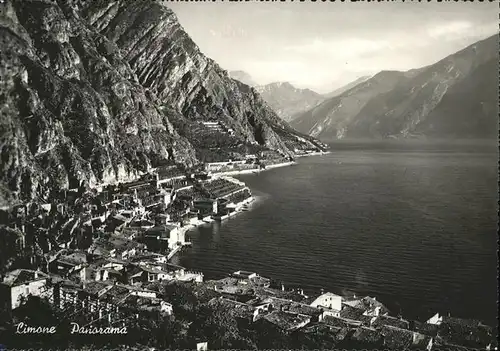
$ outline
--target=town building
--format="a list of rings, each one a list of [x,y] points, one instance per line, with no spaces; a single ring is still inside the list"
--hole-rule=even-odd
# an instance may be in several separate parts
[[[217,214],[218,212],[218,201],[214,199],[197,199],[193,201],[193,208],[199,212],[202,216],[204,216],[212,214]]]
[[[340,316],[340,312],[342,308],[342,297],[332,293],[328,292],[321,295],[313,301],[310,305],[313,307],[320,308],[324,309],[326,315],[331,315],[336,317]]]
[[[259,321],[263,320],[276,326],[280,329],[286,331],[292,331],[296,330],[305,326],[311,322],[311,318],[310,316],[293,313],[286,312],[282,311],[273,311],[263,315],[259,314],[256,319],[255,323],[259,323]]]
[[[169,224],[167,225],[161,225],[148,229],[145,233],[145,238],[155,238],[159,240],[166,240],[168,243],[168,247],[172,250],[176,248],[185,244],[185,231],[175,225]]]
[[[52,292],[49,284],[49,276],[42,272],[36,270],[22,269],[17,269],[6,274],[3,280],[0,284],[0,296],[2,296],[1,300],[7,308],[13,310],[20,306],[24,300],[31,296],[49,296]]]
[[[99,238],[95,239],[93,243],[88,250],[88,253],[95,255],[102,256],[107,256],[124,260],[134,256],[139,253],[145,251],[146,247],[145,245],[133,240],[129,240],[125,238],[116,235],[112,235],[108,238]]]

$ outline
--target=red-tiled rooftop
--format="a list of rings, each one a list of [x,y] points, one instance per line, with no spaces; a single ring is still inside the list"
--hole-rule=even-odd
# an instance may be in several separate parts
[[[469,320],[452,317],[443,317],[443,321],[438,327],[438,336],[442,338],[447,342],[452,344],[456,344],[479,348],[485,348],[488,344],[494,340],[493,329],[477,320]]]
[[[361,328],[357,328],[351,337],[352,340],[373,343],[377,343],[381,341],[382,339],[382,334],[378,331],[372,328],[360,327]]]
[[[88,293],[92,295],[97,295],[97,294],[110,286],[110,283],[105,282],[93,281],[94,282],[89,282],[84,284],[84,290]]]
[[[424,323],[416,323],[416,325],[415,329],[420,333],[432,336],[436,336],[438,332],[439,326],[434,324]]]
[[[219,298],[214,298],[209,301],[209,305],[219,308],[224,308],[225,311],[230,312],[234,315],[245,318],[251,317],[253,316],[254,308],[248,304],[236,301],[221,297],[217,297]]]
[[[130,290],[122,286],[116,285],[114,285],[108,290],[103,294],[102,294],[100,298],[103,299],[109,299],[111,302],[116,303],[120,302],[122,300],[129,295],[130,295]]]
[[[74,252],[67,255],[63,255],[59,257],[59,261],[67,262],[73,264],[77,265],[78,264],[87,263],[87,257],[86,253],[82,252]]]
[[[345,304],[340,312],[340,317],[346,318],[348,319],[359,320],[365,311],[364,309],[353,307]]]
[[[302,315],[284,312],[276,311],[266,314],[259,318],[263,318],[268,321],[276,325],[282,329],[287,330],[295,329],[302,324],[308,322],[311,317]]]
[[[403,329],[408,329],[409,327],[409,322],[403,319],[401,319],[389,316],[378,316],[371,325],[376,328],[381,327],[387,325],[387,326],[391,326]]]
[[[350,319],[331,316],[328,315],[323,318],[322,324],[323,323],[333,326],[342,327],[356,327],[361,325],[362,323],[359,321]]]
[[[401,350],[406,350],[412,345],[413,341],[413,332],[408,330],[390,326],[384,326],[379,330],[384,337],[384,345],[390,349]]]
[[[287,311],[291,313],[296,313],[304,315],[313,316],[319,315],[322,313],[320,309],[298,302],[278,298],[270,297],[262,301],[265,303],[271,303],[274,309],[282,309],[283,311]]]

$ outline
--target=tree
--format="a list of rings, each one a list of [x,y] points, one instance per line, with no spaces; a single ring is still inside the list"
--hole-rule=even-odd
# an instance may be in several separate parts
[[[170,302],[173,306],[175,315],[181,319],[192,320],[196,318],[195,309],[198,302],[197,298],[194,294],[193,290],[190,284],[186,284],[175,282],[163,285],[162,293],[166,300]]]
[[[282,330],[274,324],[269,322],[262,318],[252,324],[251,331],[252,339],[255,343],[259,349],[289,349],[291,345],[289,335],[287,332]]]
[[[188,334],[190,337],[205,340],[215,349],[258,349],[252,340],[238,329],[238,322],[234,315],[216,302],[213,304],[204,304],[197,310],[196,319],[190,326]]]

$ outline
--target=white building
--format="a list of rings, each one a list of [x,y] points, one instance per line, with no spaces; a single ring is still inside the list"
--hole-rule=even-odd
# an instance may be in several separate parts
[[[196,346],[197,351],[207,351],[208,349],[208,342],[198,342]]]
[[[169,236],[168,241],[168,246],[171,250],[172,249],[176,248],[179,244],[182,245],[185,243],[185,234],[184,230],[181,230],[178,226],[170,225],[166,225],[165,228],[168,233]]]
[[[46,293],[49,297],[52,291],[47,286],[47,281],[49,280],[49,276],[43,272],[26,269],[18,269],[6,274],[1,284],[2,294],[5,295],[6,301],[12,310],[20,306],[22,301],[30,296],[44,296]]]
[[[325,309],[325,314],[331,314],[337,318],[342,308],[342,297],[332,293],[328,292],[321,295],[312,302],[310,306],[318,308],[322,308]]]
[[[442,316],[439,315],[439,313],[436,313],[435,315],[430,318],[430,319],[425,322],[428,324],[439,325],[441,324],[443,320]]]

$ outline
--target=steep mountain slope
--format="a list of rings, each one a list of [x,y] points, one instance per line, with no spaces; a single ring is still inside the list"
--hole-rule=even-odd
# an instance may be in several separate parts
[[[261,86],[257,86],[256,89],[262,97],[273,109],[280,117],[286,121],[290,121],[292,116],[305,111],[315,106],[319,103],[324,100],[323,96],[309,89],[299,89],[287,82],[277,82]]]
[[[293,126],[312,135],[327,139],[347,137],[391,137],[402,138],[418,136],[441,137],[488,137],[496,135],[498,128],[497,102],[498,48],[498,36],[493,36],[468,47],[432,65],[401,74],[389,84],[384,85],[384,89],[369,88],[358,102],[357,108],[346,109],[344,105],[350,98],[359,96],[359,89],[379,78],[379,74],[365,82],[335,98],[328,100],[313,110],[305,113],[292,122]]]
[[[334,97],[325,101],[311,110],[293,117],[291,125],[298,130],[316,137],[329,138],[342,138],[351,121],[372,98],[382,93],[390,91],[401,81],[407,79],[404,72],[392,71],[383,71],[339,96]]]
[[[340,95],[361,83],[362,83],[369,79],[372,76],[363,76],[329,93],[323,95],[327,98],[331,98]]]
[[[275,133],[274,129],[294,131],[279,118],[263,101],[256,90],[230,78],[227,72],[219,67],[214,61],[204,56],[196,45],[182,28],[171,10],[151,1],[142,1],[125,0],[121,1],[95,1],[82,12],[92,25],[120,48],[126,60],[137,75],[140,83],[157,97],[162,104],[169,104],[181,111],[187,124],[199,121],[217,120],[233,130],[241,141],[259,144],[285,153],[289,153],[283,142]]]
[[[189,166],[198,162],[196,157],[198,150],[204,147],[202,139],[192,143],[181,134],[189,136],[180,125],[189,126],[202,120],[217,120],[235,130],[232,142],[239,144],[256,144],[291,156],[290,146],[315,147],[314,141],[294,131],[263,102],[256,91],[233,80],[211,60],[204,57],[182,29],[173,12],[152,1],[101,1],[57,0],[8,0],[0,3],[0,149],[2,159],[0,173],[0,207],[20,201],[49,199],[53,191],[76,186],[83,180],[91,184],[129,179],[167,159]]]
[[[422,70],[414,77],[397,85],[392,91],[378,96],[371,100],[355,118],[348,133],[349,136],[372,137],[412,137],[415,133],[437,137],[484,137],[488,136],[480,133],[481,128],[477,129],[478,116],[486,112],[486,116],[480,124],[485,124],[497,130],[497,117],[496,108],[490,108],[498,104],[498,94],[491,94],[499,87],[495,79],[498,75],[498,37],[494,36],[485,40],[478,42]],[[462,101],[456,98],[462,95],[470,95]],[[477,87],[491,93],[478,92]],[[453,113],[460,112],[454,115],[444,116],[448,112]],[[488,107],[482,108],[481,103]],[[490,61],[496,61],[496,66]]]
[[[258,85],[257,84],[253,79],[250,74],[244,71],[239,70],[237,71],[229,71],[229,76],[233,79],[235,79],[247,85],[252,87],[256,87]]]
[[[473,138],[486,137],[490,137],[494,138],[498,136],[498,85],[499,87],[498,75],[492,73],[498,71],[498,58],[494,58],[480,65],[461,81],[450,88],[436,107],[427,117],[423,122],[417,125],[416,132],[432,136],[438,136],[455,137],[460,136]]]
[[[1,52],[0,69],[1,138],[0,207],[10,201],[49,197],[51,190],[76,186],[82,179],[92,184],[113,179],[124,180],[151,166],[155,158],[166,158],[175,156],[178,161],[188,164],[195,162],[194,153],[190,143],[176,133],[169,121],[169,116],[162,113],[150,100],[127,63],[120,57],[118,48],[103,37],[90,29],[77,17],[68,3],[61,1],[61,6],[45,1],[8,1],[1,4],[0,31]]]

